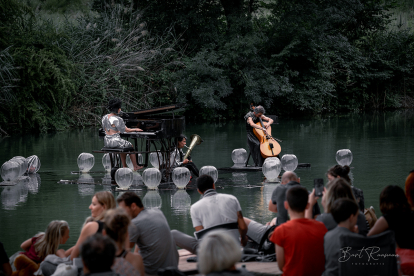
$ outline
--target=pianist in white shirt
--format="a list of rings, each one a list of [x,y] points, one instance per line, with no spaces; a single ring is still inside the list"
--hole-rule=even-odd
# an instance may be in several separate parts
[[[102,121],[102,126],[105,131],[104,146],[107,148],[117,148],[122,149],[131,148],[131,152],[134,150],[133,145],[129,141],[125,140],[120,137],[120,133],[142,131],[141,129],[137,128],[127,128],[122,118],[117,115],[121,112],[121,107],[122,103],[118,98],[114,98],[109,101],[107,107],[110,113],[103,116]],[[136,156],[135,154],[129,154],[134,167],[134,170],[138,170],[142,168],[142,166],[138,166]],[[122,165],[126,168],[127,167],[126,160],[126,153],[120,153]]]

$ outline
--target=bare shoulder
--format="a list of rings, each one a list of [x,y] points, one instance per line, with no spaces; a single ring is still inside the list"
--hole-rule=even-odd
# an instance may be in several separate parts
[[[94,221],[90,222],[89,222],[82,228],[81,233],[86,234],[93,234],[97,232],[99,227],[99,226],[98,222]]]

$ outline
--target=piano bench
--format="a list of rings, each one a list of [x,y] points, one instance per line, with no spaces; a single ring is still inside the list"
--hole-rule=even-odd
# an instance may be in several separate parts
[[[122,153],[129,154],[140,154],[141,152],[136,151],[133,149],[128,149],[128,151],[123,151],[119,149],[115,150],[116,149],[108,149],[104,148],[100,150],[94,150],[91,152],[96,153],[107,153],[118,154]]]
[[[134,152],[134,148],[131,147],[127,148],[110,148],[104,147],[100,150],[102,151],[106,151],[112,153],[118,153],[129,152],[127,153],[131,152]]]

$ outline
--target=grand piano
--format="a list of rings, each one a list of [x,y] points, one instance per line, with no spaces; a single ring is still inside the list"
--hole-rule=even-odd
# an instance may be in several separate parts
[[[158,152],[159,160],[166,160],[161,162],[160,169],[163,175],[163,180],[171,171],[171,161],[170,156],[177,143],[176,138],[180,136],[185,130],[185,116],[176,116],[176,113],[183,111],[185,105],[181,104],[174,104],[150,109],[139,110],[134,112],[124,112],[120,115],[128,128],[139,128],[143,130],[142,132],[132,132],[119,134],[125,139],[130,140],[134,147],[126,150],[102,148],[100,151],[94,151],[100,153],[110,153],[111,159],[112,167],[116,166],[117,162],[114,157],[119,153],[136,154],[137,158],[137,163],[142,166],[148,167],[150,152]],[[99,131],[99,137],[103,138],[106,135],[102,127]],[[139,154],[144,158],[138,158]]]

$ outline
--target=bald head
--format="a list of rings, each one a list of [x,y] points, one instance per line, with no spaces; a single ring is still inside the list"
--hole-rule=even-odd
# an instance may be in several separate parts
[[[291,181],[293,181],[300,182],[300,178],[298,178],[298,177],[294,172],[290,171],[286,171],[282,176],[281,180],[281,184],[286,184]]]

